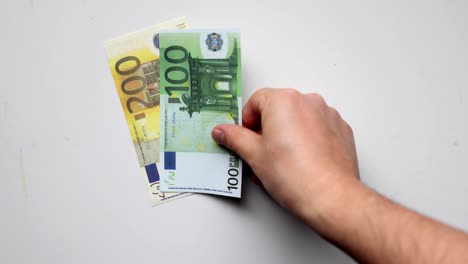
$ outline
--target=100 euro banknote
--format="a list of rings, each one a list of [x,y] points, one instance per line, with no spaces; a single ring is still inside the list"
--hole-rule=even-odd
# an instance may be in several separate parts
[[[105,49],[108,56],[108,61],[124,113],[141,169],[141,173],[147,186],[148,191],[153,206],[169,200],[187,195],[183,193],[163,193],[160,189],[159,163],[160,159],[160,94],[159,81],[160,77],[159,58],[159,30],[164,29],[180,29],[186,27],[185,18],[179,18],[110,40],[105,43]]]
[[[160,33],[161,101],[161,191],[194,192],[207,193],[235,197],[241,197],[242,163],[238,156],[221,147],[211,139],[211,129],[218,124],[241,124],[241,74],[240,51],[240,37],[238,32],[226,30],[165,30]]]

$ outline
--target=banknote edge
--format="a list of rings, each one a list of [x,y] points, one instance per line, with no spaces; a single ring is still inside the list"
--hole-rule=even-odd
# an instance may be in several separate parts
[[[122,39],[127,38],[131,36],[141,34],[141,33],[163,24],[175,22],[180,21],[180,23],[184,23],[187,28],[188,24],[187,21],[186,16],[183,16],[179,17],[164,21],[148,26],[138,29],[138,30],[123,34],[104,41],[104,48],[107,49],[107,47],[112,45],[112,42],[118,41]],[[182,30],[180,29],[175,29],[178,30]],[[157,32],[161,32],[161,29],[160,31]]]
[[[197,193],[189,192],[177,192],[177,193],[178,194],[162,201],[154,203],[150,200],[151,207],[155,207],[158,206],[178,200],[182,198],[188,197],[193,195]],[[176,193],[176,192],[170,192],[172,193]]]
[[[219,31],[231,33],[241,33],[240,28],[195,28],[188,28],[188,27],[184,29],[162,29],[158,32],[163,33],[178,33],[189,32],[198,33],[201,31]]]

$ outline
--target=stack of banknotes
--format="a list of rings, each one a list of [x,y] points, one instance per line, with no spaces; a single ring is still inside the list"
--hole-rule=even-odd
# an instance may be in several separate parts
[[[194,193],[206,193],[241,198],[242,162],[236,154],[230,152],[213,141],[211,137],[211,129],[218,124],[241,124],[241,83],[240,36],[238,31],[218,29],[187,29],[186,18],[179,18],[107,41],[105,45],[108,61],[138,159],[143,177],[153,206]]]

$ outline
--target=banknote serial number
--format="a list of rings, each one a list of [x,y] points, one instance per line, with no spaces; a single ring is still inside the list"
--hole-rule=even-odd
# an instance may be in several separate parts
[[[230,151],[229,161],[229,165],[228,174],[229,176],[227,180],[227,188],[229,191],[238,189],[239,181],[238,176],[239,178],[239,158],[235,153],[231,152]]]

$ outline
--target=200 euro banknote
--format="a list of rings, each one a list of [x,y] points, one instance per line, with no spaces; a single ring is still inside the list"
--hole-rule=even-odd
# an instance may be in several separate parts
[[[161,191],[194,192],[208,193],[234,197],[241,197],[242,163],[238,156],[215,143],[211,137],[211,130],[215,125],[224,123],[241,124],[241,74],[240,51],[240,35],[237,31],[223,30],[165,30],[160,33],[161,71],[161,185]]]
[[[187,28],[185,18],[179,18],[110,40],[105,43],[105,49],[108,56],[108,61],[124,113],[141,169],[141,174],[145,181],[151,201],[153,206],[180,197],[188,195],[184,193],[163,193],[160,189],[159,163],[160,159],[160,88],[159,31],[163,29],[176,29]]]

